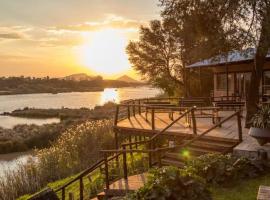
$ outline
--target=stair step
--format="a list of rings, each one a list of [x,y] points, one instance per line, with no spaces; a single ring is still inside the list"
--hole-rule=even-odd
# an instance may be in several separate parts
[[[198,156],[211,153],[221,153],[221,152],[213,150],[206,149],[197,147],[188,147],[187,149],[190,153],[191,156]]]
[[[183,162],[169,159],[163,158],[161,161],[162,165],[169,166],[173,166],[180,167],[181,168],[185,166],[185,164]]]
[[[229,145],[233,146],[239,142],[238,140],[234,139],[224,138],[209,136],[204,136],[197,141],[204,141],[213,143],[223,145]]]
[[[187,161],[187,157],[186,159],[183,155],[180,154],[182,153],[174,152],[169,152],[165,154],[164,157],[164,158],[178,161],[185,163]],[[190,159],[194,158],[190,155],[188,158],[189,159]]]
[[[218,151],[216,152],[221,152],[221,153],[226,151],[232,148],[232,146],[230,145],[222,145],[215,143],[213,143],[209,141],[197,141],[193,143],[189,146],[191,147],[200,148],[209,150]]]

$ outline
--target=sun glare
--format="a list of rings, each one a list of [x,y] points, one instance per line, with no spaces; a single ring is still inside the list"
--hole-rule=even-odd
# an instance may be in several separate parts
[[[113,75],[121,73],[127,71],[130,67],[127,56],[125,50],[127,43],[127,39],[123,33],[119,30],[109,29],[104,30],[93,33],[84,35],[85,40],[85,44],[80,47],[79,54],[80,59],[83,65],[87,67],[92,71],[102,75]]]
[[[109,102],[119,103],[119,94],[117,90],[118,89],[110,88],[106,88],[103,92],[101,96],[101,102],[99,103],[104,104],[106,103]]]

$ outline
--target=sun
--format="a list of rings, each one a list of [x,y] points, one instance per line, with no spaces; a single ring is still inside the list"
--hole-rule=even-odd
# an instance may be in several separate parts
[[[124,34],[120,30],[110,29],[99,31],[89,34],[84,34],[85,42],[79,49],[79,53],[80,61],[83,65],[87,67],[92,71],[99,74],[106,75],[113,75],[117,74],[122,73],[130,69],[130,65],[128,61],[128,57],[125,50],[127,43],[127,39]]]

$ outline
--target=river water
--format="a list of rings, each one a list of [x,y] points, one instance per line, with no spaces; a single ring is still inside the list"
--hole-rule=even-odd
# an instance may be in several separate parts
[[[64,107],[69,108],[79,108],[84,107],[89,108],[93,108],[98,105],[102,105],[105,103],[110,101],[118,103],[121,101],[129,99],[145,98],[154,97],[162,93],[159,89],[152,88],[148,87],[135,87],[133,88],[108,88],[103,91],[99,92],[76,92],[70,93],[48,94],[37,94],[15,95],[8,95],[0,96],[0,113],[7,112],[11,112],[17,109],[22,109],[26,107],[33,108],[42,108],[46,109],[53,108],[60,108]],[[58,122],[60,119],[30,119],[6,116],[0,116],[0,127],[11,128],[18,124],[33,124],[42,125],[42,124]],[[31,154],[28,152],[24,153],[18,153],[12,154],[0,155],[0,178],[3,173],[3,169],[15,169],[18,162],[26,162],[27,159]]]

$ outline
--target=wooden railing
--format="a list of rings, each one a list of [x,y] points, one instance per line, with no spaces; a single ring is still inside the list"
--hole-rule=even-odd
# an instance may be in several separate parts
[[[156,133],[148,140],[125,143],[121,144],[121,149],[109,150],[102,150],[104,157],[89,168],[80,173],[80,174],[62,186],[55,190],[55,192],[61,192],[61,199],[64,200],[66,199],[66,188],[75,182],[79,182],[79,199],[82,200],[84,199],[84,185],[83,178],[92,174],[96,170],[104,166],[105,180],[106,189],[110,189],[109,166],[109,162],[114,161],[118,162],[120,156],[122,156],[123,174],[124,179],[128,179],[127,154],[140,153],[148,154],[149,168],[156,164],[161,167],[161,163],[162,153],[170,151],[176,148],[185,148],[206,135],[210,132],[219,127],[226,122],[234,117],[237,117],[238,133],[238,139],[240,143],[242,140],[241,111],[238,111],[214,124],[214,125],[207,130],[202,133],[198,135],[197,128],[195,112],[198,111],[212,110],[214,113],[219,108],[213,107],[198,108],[194,107],[190,108],[182,107],[175,107],[173,108],[164,106],[162,109],[165,109],[177,111],[181,111],[181,114],[162,130]],[[169,147],[163,147],[157,146],[157,139],[176,123],[184,117],[192,118],[191,120],[193,131],[193,139],[190,140],[179,146]],[[115,126],[119,121],[119,110],[121,106],[125,108],[127,112],[127,117],[130,117],[138,112],[139,113],[146,108],[154,110],[162,108],[158,106],[152,106],[148,107],[139,103],[140,104],[132,104],[121,104],[117,106],[117,109],[115,121]],[[138,149],[142,145],[146,146],[146,149]],[[152,116],[152,124],[154,122],[154,117]],[[156,112],[151,111],[152,114]],[[135,149],[132,147],[135,146]]]
[[[126,156],[127,158],[127,153],[144,153],[149,155],[149,167],[151,167],[153,163],[159,165],[157,166],[162,166],[161,158],[163,153],[177,149],[184,149],[208,134],[212,131],[221,126],[226,122],[230,120],[235,117],[237,118],[238,133],[238,137],[239,143],[243,140],[242,134],[241,115],[241,111],[238,111],[223,119],[199,135],[195,134],[194,138],[185,142],[181,145],[176,145],[173,147],[157,147],[153,146],[153,143],[155,139],[163,133],[175,123],[179,120],[179,118],[175,120],[175,121],[160,132],[151,137],[149,140],[137,142],[127,143],[122,144],[122,149],[112,150],[102,150],[106,158],[107,153],[108,154],[113,154],[111,153],[121,154],[123,157],[123,170],[124,174],[123,177],[124,179],[128,179],[128,172],[127,161]],[[144,145],[146,144],[150,144],[147,149],[138,149],[138,145]],[[109,178],[107,173],[106,177],[106,181],[108,181],[106,184],[106,189],[110,189],[109,184]],[[127,147],[132,146],[132,145],[136,145],[137,149],[127,149]],[[152,159],[153,153],[157,159],[158,160],[154,163],[152,161]],[[185,113],[186,114],[195,110],[197,108],[193,108]],[[181,115],[182,118],[185,115]]]

